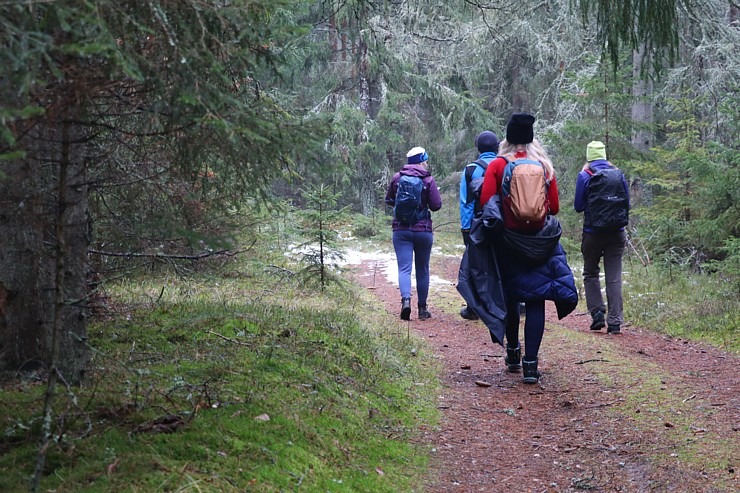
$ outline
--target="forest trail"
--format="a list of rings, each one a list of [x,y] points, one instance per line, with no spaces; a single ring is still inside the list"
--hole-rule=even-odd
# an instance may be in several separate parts
[[[503,361],[503,348],[493,344],[483,323],[462,320],[457,313],[463,302],[455,290],[459,258],[433,254],[431,272],[448,281],[431,285],[429,303],[434,318],[418,322],[414,299],[411,322],[398,320],[400,301],[397,284],[379,270],[382,260],[363,260],[355,275],[359,283],[377,295],[393,320],[426,340],[440,363],[442,388],[437,402],[443,417],[439,428],[426,430],[420,440],[434,449],[433,462],[425,493],[458,492],[729,492],[740,491],[737,469],[740,465],[740,381],[738,373],[740,358],[704,344],[675,339],[625,324],[619,336],[589,330],[590,317],[578,310],[558,322],[552,303],[547,303],[547,327],[540,353],[541,383],[525,386],[521,373],[507,373]]]

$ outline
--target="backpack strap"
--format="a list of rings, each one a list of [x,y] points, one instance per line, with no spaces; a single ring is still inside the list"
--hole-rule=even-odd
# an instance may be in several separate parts
[[[475,171],[475,167],[470,165],[474,164],[481,167],[485,173],[487,169],[489,163],[484,160],[479,158],[466,166],[465,171],[465,176],[467,185],[469,188],[471,183],[472,175]]]
[[[545,173],[545,183],[548,190],[551,182],[551,179],[548,178],[546,173],[545,166],[538,160],[527,157],[521,159],[529,159],[530,161],[534,161],[540,164],[543,169],[543,173]],[[504,155],[497,156],[503,158],[506,162],[505,166],[516,161],[517,159],[514,154],[510,154]],[[503,195],[503,190],[501,189],[499,194]]]
[[[595,173],[593,171],[590,166],[590,162],[589,165],[582,171],[584,171],[591,176],[594,176]],[[610,168],[619,170],[619,168],[615,166],[609,161],[607,161],[607,163]]]
[[[475,200],[472,189],[472,176],[475,171],[476,166],[480,166],[484,170],[484,175],[489,163],[484,160],[480,158],[472,162],[467,165],[464,171],[467,189],[467,199],[466,203],[470,203]]]
[[[501,155],[497,156],[505,160],[505,164],[503,169],[505,170],[507,166],[515,160],[515,155],[513,154],[508,154],[504,155]],[[498,183],[498,194],[500,197],[503,204],[504,195],[503,192],[503,183]]]

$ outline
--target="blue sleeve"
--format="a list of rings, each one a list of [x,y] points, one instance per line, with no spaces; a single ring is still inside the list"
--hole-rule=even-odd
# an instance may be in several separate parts
[[[582,212],[585,210],[587,203],[587,193],[588,183],[590,179],[590,175],[584,171],[580,171],[577,177],[575,191],[574,204],[574,208],[576,212]]]
[[[463,209],[467,204],[467,186],[466,173],[467,167],[463,169],[461,177],[459,190],[460,206],[461,214]]]
[[[468,204],[467,201],[468,190],[466,176],[467,167],[465,167],[462,173],[460,185],[460,195],[459,193],[460,200],[459,204],[461,229],[469,229],[470,227],[472,217],[473,203]]]

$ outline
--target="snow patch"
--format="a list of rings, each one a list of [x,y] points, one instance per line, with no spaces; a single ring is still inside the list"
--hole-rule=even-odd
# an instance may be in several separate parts
[[[398,286],[398,270],[397,261],[395,253],[375,252],[363,252],[355,250],[346,250],[344,253],[344,260],[341,264],[348,265],[359,265],[366,261],[371,264],[370,269],[363,274],[365,276],[372,276],[379,272],[383,274],[388,281]],[[453,283],[430,273],[430,285],[450,285]],[[416,287],[415,269],[412,265],[411,280],[412,286]]]

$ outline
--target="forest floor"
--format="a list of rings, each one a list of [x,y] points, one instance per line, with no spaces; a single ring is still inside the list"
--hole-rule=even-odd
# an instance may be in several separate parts
[[[459,258],[433,254],[432,273],[442,279],[431,286],[429,304],[433,319],[417,321],[414,299],[411,322],[399,321],[400,297],[392,276],[377,275],[379,261],[366,260],[354,271],[358,282],[381,300],[389,314],[412,333],[425,339],[441,365],[441,392],[437,399],[442,421],[437,429],[424,429],[420,441],[433,450],[431,471],[425,491],[430,492],[721,492],[740,491],[737,470],[740,465],[740,358],[706,344],[677,339],[626,324],[618,336],[589,330],[590,318],[581,308],[559,321],[552,303],[548,301],[546,330],[540,353],[541,382],[534,385],[523,384],[521,373],[508,373],[503,362],[504,348],[492,343],[487,330],[481,321],[465,321],[457,313],[464,303],[455,290]]]

